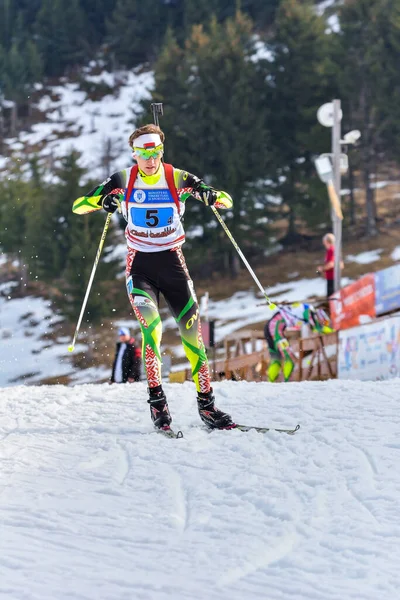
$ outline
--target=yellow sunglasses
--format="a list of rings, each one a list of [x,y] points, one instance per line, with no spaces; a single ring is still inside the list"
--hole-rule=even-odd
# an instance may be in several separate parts
[[[163,148],[164,150],[163,143],[155,147],[149,148],[134,147],[133,149],[136,156],[145,160],[148,160],[152,158],[156,159],[157,158],[163,153]]]

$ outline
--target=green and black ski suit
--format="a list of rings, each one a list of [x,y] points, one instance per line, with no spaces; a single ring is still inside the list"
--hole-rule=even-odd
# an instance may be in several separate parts
[[[185,171],[161,163],[158,172],[150,177],[141,173],[136,166],[115,173],[87,195],[76,200],[73,205],[73,213],[84,214],[100,209],[104,198],[111,193],[119,195],[122,213],[127,222],[125,233],[127,242],[126,273],[126,283],[129,299],[142,330],[142,352],[149,388],[161,386],[161,351],[162,324],[159,309],[160,293],[164,297],[178,325],[185,353],[191,365],[192,375],[198,392],[208,393],[211,388],[209,368],[201,333],[198,302],[181,247],[186,239],[182,223],[186,200],[191,197],[199,198],[192,188],[197,178]],[[229,197],[221,193],[215,205],[219,208],[230,208],[232,203]]]

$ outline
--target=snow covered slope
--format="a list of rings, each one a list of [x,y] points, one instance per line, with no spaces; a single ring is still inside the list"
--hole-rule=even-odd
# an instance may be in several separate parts
[[[183,428],[184,439],[168,440],[152,432],[144,384],[18,387],[0,388],[0,600],[245,600],[249,599],[287,600],[394,600],[400,587],[400,526],[399,415],[400,379],[382,383],[328,382],[280,384],[223,382],[215,385],[218,404],[240,422],[278,426],[302,425],[294,437],[276,433],[205,432],[196,413],[194,386],[190,383],[165,385],[176,428]]]
[[[6,296],[9,284],[0,284],[0,386],[23,384],[39,384],[48,377],[68,376],[73,384],[105,381],[110,376],[112,359],[106,355],[104,363],[84,369],[77,369],[67,351],[71,338],[63,334],[50,340],[45,338],[62,319],[54,312],[50,301],[30,296],[16,299]],[[226,336],[243,327],[258,323],[268,317],[268,309],[266,303],[252,290],[237,293],[223,300],[215,301],[211,298],[208,307],[208,318],[216,320],[216,341],[221,341]],[[268,288],[269,295],[276,300],[294,301],[304,299],[311,292],[323,296],[326,284],[322,277],[285,282]],[[177,329],[175,320],[168,311],[163,313],[163,332],[170,330],[175,331],[177,344],[169,346],[175,356],[184,358],[184,362],[174,368],[181,369],[189,367]],[[114,321],[114,331],[110,331],[110,339],[117,341],[116,332],[120,326],[127,326],[140,340],[140,329],[136,319],[118,320]],[[82,352],[88,348],[85,337],[81,331],[75,351]],[[21,353],[22,345],[24,348],[23,361]],[[92,334],[89,342],[94,343]]]
[[[5,155],[0,157],[0,171],[8,168],[7,156],[12,152],[17,156],[23,156],[32,151],[39,157],[41,164],[53,167],[60,167],[60,159],[74,150],[81,152],[80,166],[88,170],[86,178],[102,180],[115,171],[133,164],[127,138],[134,129],[133,121],[140,108],[140,103],[144,98],[149,100],[154,83],[153,72],[118,71],[111,73],[104,71],[97,76],[86,74],[85,79],[87,83],[106,84],[113,93],[94,100],[89,99],[88,94],[80,89],[78,83],[68,82],[49,88],[48,93],[42,96],[37,108],[42,114],[44,121],[35,123],[30,131],[22,131],[17,138],[5,140],[6,150]],[[104,156],[107,151],[109,156],[105,166]],[[54,180],[54,171],[48,175]]]

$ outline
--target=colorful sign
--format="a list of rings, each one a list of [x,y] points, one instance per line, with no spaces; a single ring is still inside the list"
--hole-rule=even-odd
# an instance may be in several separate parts
[[[203,320],[201,323],[201,331],[204,344],[206,348],[213,348],[215,345],[214,333],[215,331],[215,321],[211,321]]]
[[[400,264],[375,272],[376,306],[376,314],[380,315],[391,311],[400,308]]]
[[[338,367],[338,379],[364,380],[379,380],[388,379],[400,376],[400,317],[390,317],[339,332]]]
[[[376,316],[375,301],[375,279],[374,274],[367,274],[355,282],[343,288],[331,296],[329,304],[332,323],[335,330],[342,330],[362,324],[372,320]]]

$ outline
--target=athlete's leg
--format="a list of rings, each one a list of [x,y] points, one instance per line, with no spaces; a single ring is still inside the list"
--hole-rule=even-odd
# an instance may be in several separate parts
[[[290,344],[285,336],[286,322],[279,313],[273,318],[275,319],[274,326],[274,342],[275,352],[279,355],[285,382],[289,380],[294,368],[294,361],[295,357],[290,347]]]
[[[159,294],[157,287],[146,274],[146,256],[128,248],[126,267],[126,281],[128,296],[135,315],[139,322],[142,334],[142,356],[149,388],[149,400],[151,417],[155,426],[158,428],[169,427],[171,420],[167,401],[161,385],[161,355],[160,350],[162,331],[162,324],[158,308]],[[139,265],[134,263],[137,253]],[[150,272],[152,266],[148,258]]]
[[[271,382],[275,382],[277,379],[280,373],[281,369],[281,363],[279,355],[275,353],[276,352],[270,350],[271,361],[268,367],[267,371],[268,381]]]
[[[290,348],[288,340],[284,339],[280,342],[285,345],[283,352],[283,372],[285,383],[289,380],[293,371],[295,365],[294,360],[294,356]]]
[[[270,362],[267,369],[267,376],[269,382],[275,382],[279,376],[281,369],[281,358],[279,352],[278,353],[275,346],[274,335],[275,327],[274,316],[272,319],[268,320],[264,328],[264,335],[267,342],[268,347],[270,356]]]
[[[160,314],[158,309],[159,293],[155,285],[151,283],[143,273],[143,269],[134,270],[134,264],[137,253],[135,250],[128,249],[126,265],[126,277],[127,293],[135,315],[140,324],[142,335],[142,358],[145,368],[149,388],[153,388],[157,386],[161,385],[161,358],[160,349],[162,333],[162,324]],[[143,263],[143,257],[140,258]]]
[[[171,251],[171,267],[168,272],[168,277],[164,278],[160,288],[178,324],[183,345],[187,357],[191,365],[192,375],[198,394],[197,398],[199,415],[203,422],[210,428],[228,428],[233,426],[231,417],[217,408],[214,404],[215,400],[211,386],[209,367],[201,332],[198,304],[193,285],[181,249]]]
[[[178,325],[185,353],[191,365],[192,377],[198,392],[205,393],[210,392],[211,386],[209,367],[201,332],[199,308],[193,284],[186,265],[182,250],[179,248],[170,252],[171,266],[168,272],[168,278],[164,278],[161,286],[161,290]]]

